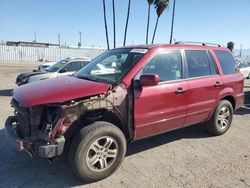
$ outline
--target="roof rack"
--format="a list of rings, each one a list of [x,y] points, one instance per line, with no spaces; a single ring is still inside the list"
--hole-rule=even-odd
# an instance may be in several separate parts
[[[224,47],[223,45],[219,44],[211,43],[201,42],[197,42],[183,41],[178,41],[174,43],[177,44],[192,44],[206,46],[211,46]]]

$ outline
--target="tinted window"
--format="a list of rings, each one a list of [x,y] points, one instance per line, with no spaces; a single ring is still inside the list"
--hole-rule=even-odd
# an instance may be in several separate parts
[[[218,70],[215,62],[210,52],[208,52],[208,56],[210,64],[211,74],[212,75],[218,74]]]
[[[182,63],[180,51],[175,50],[173,51],[168,51],[162,52],[154,56],[143,68],[141,74],[155,74],[159,75],[160,81],[168,81],[181,79],[182,75]]]
[[[185,51],[186,55],[188,71],[188,76],[189,78],[196,77],[205,76],[210,75],[210,66],[207,54],[208,53],[204,50],[187,50]]]
[[[215,53],[220,63],[224,74],[232,74],[236,72],[236,64],[234,59],[230,52],[219,50],[215,50]]]
[[[79,70],[81,67],[81,62],[75,61],[77,62],[71,62],[64,66],[63,69],[67,72],[73,72]]]

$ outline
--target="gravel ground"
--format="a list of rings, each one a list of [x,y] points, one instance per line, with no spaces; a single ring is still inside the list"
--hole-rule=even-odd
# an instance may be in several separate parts
[[[238,110],[235,114],[232,126],[228,132],[223,136],[213,137],[202,131],[201,125],[192,126],[187,128],[167,133],[139,141],[129,145],[127,155],[120,169],[112,176],[104,180],[91,184],[87,184],[76,178],[67,162],[67,156],[61,157],[52,164],[43,159],[32,159],[24,152],[17,152],[9,143],[4,134],[4,123],[7,117],[13,114],[9,104],[11,99],[11,91],[15,86],[14,82],[18,73],[33,69],[35,64],[0,63],[0,158],[0,187],[110,187],[175,187],[230,187],[234,188],[239,187],[250,187],[250,122],[250,80],[245,80],[245,91],[247,98],[245,106]]]

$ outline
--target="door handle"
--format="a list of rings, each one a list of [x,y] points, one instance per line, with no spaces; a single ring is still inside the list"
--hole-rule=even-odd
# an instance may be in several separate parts
[[[177,94],[181,94],[187,92],[187,89],[178,88],[175,92]]]
[[[220,87],[222,84],[221,83],[217,81],[214,86],[216,87]]]

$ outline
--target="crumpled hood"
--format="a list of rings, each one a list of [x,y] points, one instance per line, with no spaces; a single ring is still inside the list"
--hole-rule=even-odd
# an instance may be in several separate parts
[[[60,76],[62,77],[53,78],[32,83],[18,87],[14,91],[13,97],[19,104],[24,107],[30,107],[43,104],[58,103],[67,101],[84,97],[91,96],[104,93],[109,89],[109,84],[105,83],[97,82],[81,79],[71,76]]]

